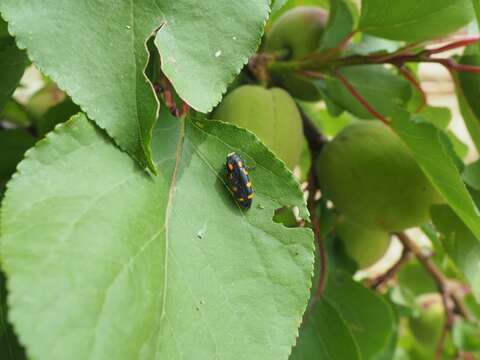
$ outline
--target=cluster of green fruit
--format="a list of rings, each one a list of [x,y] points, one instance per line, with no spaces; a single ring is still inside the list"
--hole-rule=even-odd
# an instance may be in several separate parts
[[[391,233],[420,225],[429,219],[429,206],[439,201],[440,197],[413,158],[410,152],[393,131],[382,123],[375,121],[359,121],[345,128],[322,150],[316,165],[316,169],[323,194],[331,200],[342,216],[337,228],[337,233],[347,254],[362,268],[370,266],[381,258],[389,246]],[[304,139],[301,116],[287,84],[289,79],[285,78],[281,84],[288,92],[281,88],[266,88],[256,85],[243,85],[231,91],[213,113],[212,117],[241,126],[253,132],[291,169],[299,164]],[[297,7],[281,15],[267,34],[263,49],[284,59],[299,59],[315,52],[321,47],[322,36],[328,19],[328,12],[316,7]]]
[[[373,264],[384,254],[390,243],[390,234],[423,224],[428,220],[430,206],[443,200],[415,161],[409,149],[389,127],[378,121],[361,121],[345,127],[324,149],[320,155],[316,167],[322,191],[332,200],[336,207],[346,218],[341,221],[337,229],[338,234],[343,241],[346,251],[358,264],[361,269]]]

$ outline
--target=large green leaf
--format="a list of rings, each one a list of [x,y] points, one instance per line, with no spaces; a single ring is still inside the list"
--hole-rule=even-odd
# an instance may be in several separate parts
[[[150,151],[151,136],[158,106],[153,89],[144,73],[148,58],[146,40],[158,30],[156,42],[161,53],[163,70],[179,93],[192,107],[202,111],[208,111],[219,101],[223,91],[257,47],[269,9],[269,0],[248,0],[240,2],[225,0],[204,0],[193,2],[186,0],[157,0],[121,1],[108,0],[99,2],[70,0],[62,1],[61,6],[54,0],[34,0],[26,2],[14,0],[1,0],[0,9],[20,47],[27,48],[29,56],[36,65],[70,95],[77,104],[125,150],[144,166],[148,164],[152,167]]]
[[[8,34],[5,22],[0,17],[0,112],[10,97],[17,86],[28,62],[27,56],[24,51],[19,50],[15,44],[14,39]]]
[[[328,301],[321,299],[311,311],[307,310],[296,346],[293,348],[290,360],[318,360],[316,359],[329,360],[345,359],[352,360],[361,359],[359,348],[350,330],[343,319],[338,312]]]
[[[302,193],[292,175],[250,132],[220,122],[172,119],[163,111],[154,134],[153,150],[158,176],[150,176],[124,153],[115,148],[106,136],[81,115],[58,127],[28,153],[11,182],[3,203],[1,255],[10,293],[10,318],[32,357],[38,359],[170,359],[287,359],[295,339],[308,298],[313,266],[313,237],[310,229],[285,227],[272,221],[274,210],[284,205],[297,206],[303,219],[307,214]],[[233,151],[240,153],[251,170],[251,177],[256,193],[252,208],[245,212],[235,203],[224,181],[224,156]]]
[[[361,96],[365,98],[376,111],[386,116],[391,115],[397,107],[405,106],[411,95],[411,86],[407,81],[390,70],[381,65],[362,65],[348,67],[341,70],[341,74],[345,77]],[[329,77],[326,81],[326,92],[329,98],[341,107],[358,117],[366,119],[374,118],[365,108],[348,90],[338,79]]]
[[[382,0],[362,0],[362,7],[359,27],[361,31],[380,37],[393,40],[400,40],[412,42],[417,42],[432,39],[439,38],[453,32],[466,25],[473,20],[474,16],[473,8],[471,0],[439,0],[429,1],[407,0],[396,1],[392,0],[388,1]]]
[[[353,280],[346,272],[336,271],[330,274],[326,290],[324,295],[331,305],[335,307],[348,326],[358,344],[363,359],[379,359],[389,347],[392,340],[395,336],[397,326],[394,313],[391,307],[382,297]]]
[[[442,242],[447,253],[457,266],[463,272],[471,287],[473,293],[478,301],[480,301],[480,274],[479,270],[480,264],[480,244],[478,240],[468,228],[464,224],[460,218],[453,212],[451,208],[446,205],[432,206],[432,219],[437,229],[442,235]]]
[[[463,182],[458,170],[451,157],[449,146],[451,146],[446,135],[440,129],[425,121],[420,116],[411,116],[404,111],[396,113],[391,122],[393,128],[411,150],[417,162],[429,179],[446,201],[463,221],[478,238],[480,238],[480,214]]]

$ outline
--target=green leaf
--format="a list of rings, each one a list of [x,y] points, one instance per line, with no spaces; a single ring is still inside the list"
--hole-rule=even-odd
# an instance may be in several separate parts
[[[411,42],[419,42],[432,39],[440,38],[451,33],[468,24],[474,18],[474,14],[472,4],[470,0],[442,0],[428,1],[408,0],[396,1],[374,0],[362,0],[361,14],[359,28],[362,31],[378,37],[394,40],[399,40]]]
[[[25,352],[23,348],[20,344],[15,334],[11,325],[8,321],[7,316],[7,294],[4,274],[0,270],[0,358],[4,360],[22,360],[26,358]]]
[[[24,154],[29,148],[33,146],[35,142],[33,137],[25,130],[21,129],[15,129],[11,130],[0,130],[0,198],[1,200],[6,184],[13,173],[14,173],[18,163],[22,160]]]
[[[452,117],[450,109],[446,107],[437,107],[426,105],[421,110],[418,114],[420,116],[426,121],[431,123],[437,127],[441,129],[446,129],[450,122]]]
[[[249,132],[221,122],[171,118],[166,109],[161,115],[154,134],[153,150],[158,176],[150,176],[123,152],[118,151],[108,138],[81,114],[59,126],[27,154],[5,195],[1,217],[2,237],[0,252],[10,291],[10,318],[32,358],[54,360],[104,358],[121,360],[140,359],[287,359],[307,303],[313,268],[313,236],[311,230],[304,228],[287,228],[272,221],[274,210],[282,206],[297,206],[302,220],[308,214],[300,188],[287,168]],[[255,167],[250,173],[256,195],[251,209],[245,212],[236,204],[225,183],[224,157],[233,150],[241,154],[249,167]]]
[[[152,86],[144,74],[148,59],[146,40],[158,30],[156,43],[161,53],[163,70],[184,100],[197,110],[209,111],[220,99],[227,86],[257,47],[269,9],[269,0],[248,0],[240,2],[225,0],[205,0],[194,2],[183,0],[141,0],[134,2],[87,2],[72,0],[63,1],[61,7],[56,0],[37,0],[26,2],[14,0],[2,0],[0,10],[21,48],[27,48],[29,56],[42,72],[49,76],[101,127],[105,129],[121,148],[125,150],[143,166],[153,167],[150,148],[152,130],[155,122],[158,105]]]
[[[354,121],[351,115],[347,113],[343,113],[337,117],[330,115],[323,103],[317,103],[299,102],[299,104],[305,113],[314,123],[319,129],[322,134],[329,137],[333,137],[339,132],[346,126],[350,124]]]
[[[462,174],[462,177],[466,184],[472,188],[478,191],[480,191],[480,161],[475,161],[467,166]]]
[[[404,265],[398,273],[398,286],[403,298],[410,304],[414,304],[416,298],[420,295],[438,291],[436,285],[431,276],[417,260],[413,260]]]
[[[272,15],[279,11],[287,2],[289,0],[272,0],[271,9],[271,13]]]
[[[466,321],[462,319],[458,319],[454,324],[452,331],[452,335],[453,341],[457,348],[463,351],[471,351],[480,352],[480,327],[475,323]]]
[[[478,24],[480,24],[480,2],[477,0],[470,0],[472,1],[475,12],[477,22],[476,23],[474,27],[475,30],[478,34]]]
[[[304,322],[300,331],[300,336],[295,347],[293,349],[289,360],[318,360],[316,359],[329,360],[346,359],[350,360],[361,359],[361,356],[358,345],[353,337],[352,333],[336,309],[325,300],[321,299],[315,305],[311,311],[307,310],[306,316],[304,316]]]
[[[24,51],[18,49],[13,38],[7,33],[6,24],[0,17],[0,99],[0,111],[2,110],[5,104],[12,95],[20,80],[28,63],[28,59]]]
[[[328,23],[322,38],[322,50],[325,50],[334,48],[340,44],[351,35],[356,24],[356,20],[358,19],[358,12],[354,4],[353,4],[348,0],[331,0],[330,13]]]
[[[480,75],[478,74],[463,72],[452,72],[453,76],[455,80],[457,97],[462,116],[471,138],[477,150],[480,151],[480,106],[478,103],[478,98],[480,95]],[[480,66],[480,55],[478,52],[477,47],[468,47],[468,54],[464,55],[459,61],[460,64],[469,65]]]
[[[324,296],[346,322],[359,346],[361,354],[363,359],[376,359],[382,356],[383,352],[388,350],[391,340],[395,335],[397,326],[394,313],[391,307],[382,297],[352,280],[346,273],[338,271],[330,274]]]
[[[447,129],[445,133],[450,141],[452,146],[455,153],[461,161],[461,160],[466,158],[470,150],[467,144],[466,144],[461,140],[459,138],[454,132],[449,129]],[[464,165],[462,161],[462,165],[463,166],[459,167],[463,169]]]
[[[480,272],[478,271],[480,264],[480,244],[478,240],[470,230],[465,225],[459,217],[453,212],[451,208],[446,205],[433,206],[431,212],[433,222],[438,231],[442,233],[442,242],[447,253],[456,265],[464,274],[472,288],[472,291],[478,301],[480,301]]]
[[[454,162],[448,152],[452,151],[448,149],[449,144],[445,134],[439,129],[425,121],[420,116],[411,116],[405,112],[398,112],[393,116],[391,124],[393,128],[400,137],[412,151],[417,162],[435,187],[456,213],[478,238],[480,238],[480,219],[479,212],[463,182]]]
[[[401,48],[403,42],[392,41],[373,36],[366,34],[361,34],[360,42],[351,44],[351,45],[348,49],[347,53],[352,54],[364,55],[368,55],[374,53],[392,53]]]
[[[360,95],[366,99],[376,111],[386,116],[390,115],[395,111],[397,107],[404,107],[411,96],[411,88],[409,83],[403,78],[398,76],[392,71],[381,65],[362,65],[358,66],[352,66],[341,70],[341,74],[347,79]],[[359,118],[368,119],[374,118],[364,107],[348,90],[338,79],[329,77],[326,81],[327,86],[326,91],[329,97],[339,106],[343,108]]]
[[[179,95],[189,103],[194,109],[204,112],[208,112],[221,100],[221,96],[226,90],[227,86],[235,77],[251,55],[256,51],[259,46],[263,29],[268,17],[270,0],[245,0],[240,2],[228,0],[205,0],[194,2],[194,7],[189,0],[171,0],[160,2],[160,7],[164,14],[164,24],[157,34],[155,42],[160,52],[163,71],[173,84]]]

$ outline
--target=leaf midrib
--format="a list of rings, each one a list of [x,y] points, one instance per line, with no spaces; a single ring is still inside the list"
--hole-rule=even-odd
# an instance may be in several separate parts
[[[169,240],[169,223],[172,210],[173,199],[176,187],[178,169],[180,164],[185,135],[185,120],[182,118],[181,122],[178,140],[175,155],[175,165],[172,174],[168,198],[165,215],[165,221],[164,225],[165,233],[164,266],[164,280],[161,311],[160,320],[164,318],[166,314],[165,310],[166,306],[166,301],[168,278],[168,262]]]

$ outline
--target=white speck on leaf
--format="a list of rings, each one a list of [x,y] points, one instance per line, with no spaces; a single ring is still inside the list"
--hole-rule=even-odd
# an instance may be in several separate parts
[[[127,29],[131,29],[131,26],[129,25],[126,26]]]
[[[219,58],[217,57],[221,56],[222,52],[223,51],[219,50],[215,53],[215,57]]]
[[[206,223],[205,222],[203,226],[199,231],[198,229],[197,235],[196,233],[197,238],[202,239],[204,238],[206,233],[207,229]]]
[[[237,40],[237,37],[235,36],[232,37],[233,40]]]

